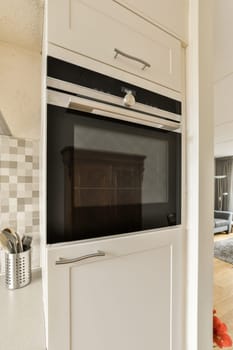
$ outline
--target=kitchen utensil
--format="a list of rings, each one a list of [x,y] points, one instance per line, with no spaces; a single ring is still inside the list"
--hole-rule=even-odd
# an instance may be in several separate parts
[[[13,253],[17,253],[17,242],[15,237],[12,233],[10,229],[6,228],[8,229],[3,229],[1,233],[2,233],[3,237],[4,235],[6,239],[7,240],[12,243],[13,249],[14,250]],[[9,243],[8,244],[9,246]]]
[[[22,240],[18,233],[16,231],[15,234],[17,238],[19,248],[19,252],[23,252],[23,245]]]
[[[12,234],[15,236],[17,244],[17,250],[18,254],[19,252],[23,252],[23,246],[22,241],[18,233],[13,230],[12,229]]]
[[[24,251],[30,249],[31,247],[32,237],[30,236],[23,236],[22,240],[23,248]]]
[[[16,244],[16,253],[23,252],[23,246],[22,241],[19,235],[14,229],[10,228],[6,228],[2,231],[7,232],[13,236],[15,240]]]
[[[6,251],[10,253],[14,253],[14,247],[11,241],[8,240],[5,235],[1,232],[0,233],[0,246]]]

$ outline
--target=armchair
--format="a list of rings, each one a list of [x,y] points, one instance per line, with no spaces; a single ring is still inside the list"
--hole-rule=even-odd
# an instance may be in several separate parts
[[[232,221],[232,217],[233,213],[229,211],[221,211],[215,210],[214,213],[214,234],[217,233],[225,231],[227,231],[227,233],[230,233],[231,231]]]

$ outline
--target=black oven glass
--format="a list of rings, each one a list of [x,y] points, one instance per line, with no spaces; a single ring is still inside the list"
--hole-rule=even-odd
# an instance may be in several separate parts
[[[177,133],[88,114],[84,112],[70,110],[48,104],[47,139],[47,243],[54,243],[79,240],[146,230],[180,224],[181,220],[181,135]]]

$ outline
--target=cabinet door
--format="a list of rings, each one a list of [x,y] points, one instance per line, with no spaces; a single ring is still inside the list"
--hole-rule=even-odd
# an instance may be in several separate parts
[[[151,232],[89,242],[80,243],[48,249],[48,350],[127,350],[131,349],[136,350],[146,349],[147,350],[162,349],[181,350],[183,333],[182,318],[183,273],[182,264],[182,230],[172,229],[168,231]],[[82,261],[70,264],[56,265],[60,257],[67,259],[84,256],[98,252],[104,252],[105,256],[90,257]]]
[[[181,46],[179,41],[153,25],[139,17],[113,1],[103,0],[96,2],[89,0],[49,0],[48,25],[48,37],[50,42],[83,55],[155,83],[171,88],[177,91],[181,91]]]
[[[187,8],[188,10],[187,0],[143,0],[145,1],[137,0],[113,0],[147,19],[152,22],[166,28],[184,40],[187,38],[187,30],[186,25],[188,14]]]

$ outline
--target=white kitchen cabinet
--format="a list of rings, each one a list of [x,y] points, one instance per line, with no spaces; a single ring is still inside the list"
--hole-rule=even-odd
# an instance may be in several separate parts
[[[116,2],[136,13],[149,21],[166,29],[170,32],[174,34],[185,41],[187,37],[187,30],[186,25],[188,14],[188,0],[143,0],[145,1],[137,0],[113,0]]]
[[[182,323],[183,281],[183,264],[182,231],[179,227],[173,229],[120,236],[64,245],[49,246],[47,250],[48,291],[48,350],[132,350],[145,350],[163,349],[178,350],[182,349],[183,329]],[[75,263],[56,265],[60,258],[70,259],[98,252],[104,252],[106,256],[92,257]]]
[[[167,87],[176,91],[181,91],[182,51],[181,42],[142,18],[136,15],[115,2],[107,0],[103,0],[96,2],[89,0],[49,0],[48,5],[48,38],[49,42],[58,46],[118,69],[122,71],[127,72],[151,82]],[[117,55],[117,50],[121,51]]]

